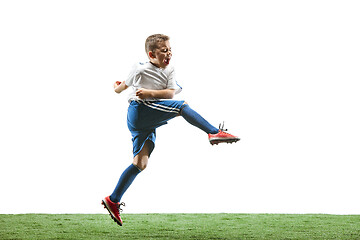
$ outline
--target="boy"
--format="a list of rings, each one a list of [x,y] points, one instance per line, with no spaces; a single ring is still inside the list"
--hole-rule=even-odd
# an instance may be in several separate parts
[[[239,141],[239,138],[214,127],[203,118],[196,112],[190,108],[188,104],[184,101],[171,100],[174,96],[182,90],[175,80],[174,69],[170,64],[172,54],[168,36],[161,34],[156,34],[148,37],[145,43],[145,49],[150,62],[144,63],[140,63],[135,66],[128,77],[124,82],[116,82],[114,85],[115,92],[120,93],[132,85],[133,91],[129,97],[129,104],[127,119],[128,127],[132,135],[133,147],[133,163],[123,172],[113,193],[109,196],[102,200],[102,203],[109,212],[114,221],[121,226],[123,222],[120,216],[120,206],[125,204],[119,202],[125,192],[138,174],[146,168],[150,156],[155,146],[155,132],[156,128],[167,123],[167,121],[177,116],[181,116],[191,124],[199,128],[208,134],[209,141],[212,145],[224,142],[230,143]]]

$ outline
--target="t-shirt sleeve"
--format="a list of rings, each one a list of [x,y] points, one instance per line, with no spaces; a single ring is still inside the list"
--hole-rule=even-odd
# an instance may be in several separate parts
[[[138,78],[138,64],[135,64],[132,68],[130,72],[130,73],[125,81],[125,83],[127,86],[131,86],[135,85],[136,82]]]
[[[180,93],[182,91],[182,87],[177,83],[176,77],[174,69],[171,69],[168,79],[167,89],[174,89],[176,90],[175,93],[176,94]]]

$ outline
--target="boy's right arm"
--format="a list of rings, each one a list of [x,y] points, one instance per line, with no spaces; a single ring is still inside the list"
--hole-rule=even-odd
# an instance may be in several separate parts
[[[116,93],[120,93],[128,88],[128,87],[125,83],[125,81],[121,82],[118,81],[114,83],[114,89]]]

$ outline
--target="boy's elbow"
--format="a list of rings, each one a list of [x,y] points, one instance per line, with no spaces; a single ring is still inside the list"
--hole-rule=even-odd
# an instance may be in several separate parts
[[[174,90],[173,92],[172,90],[169,94],[169,98],[171,99],[174,98],[175,94]]]
[[[168,93],[168,97],[169,99],[173,99],[175,95],[175,90],[173,90],[171,89]]]
[[[173,98],[175,97],[175,94],[176,90],[174,89],[170,89],[170,97]]]

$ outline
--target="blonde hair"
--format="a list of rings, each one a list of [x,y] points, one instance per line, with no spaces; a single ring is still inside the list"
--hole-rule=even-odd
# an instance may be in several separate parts
[[[158,43],[163,41],[167,41],[171,38],[169,36],[162,34],[153,34],[146,39],[145,44],[145,50],[147,55],[149,53],[147,52],[152,52],[156,49],[158,48]]]

